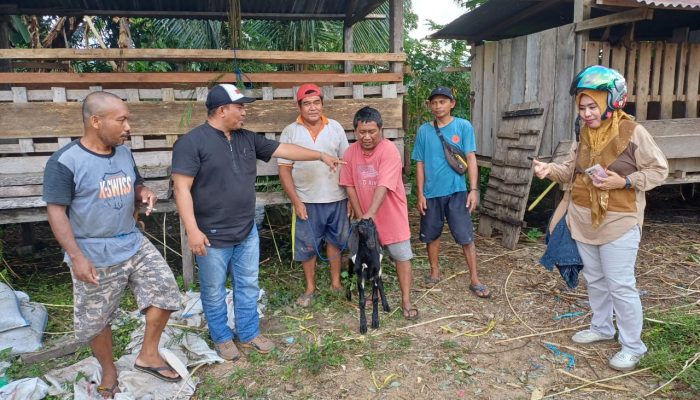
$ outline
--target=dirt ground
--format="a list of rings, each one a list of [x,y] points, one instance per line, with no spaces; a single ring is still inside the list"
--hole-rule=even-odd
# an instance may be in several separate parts
[[[360,336],[356,298],[351,302],[328,291],[327,267],[319,267],[318,278],[320,293],[313,306],[305,310],[294,305],[294,300],[303,288],[301,267],[283,266],[273,261],[277,256],[268,232],[264,232],[261,286],[268,291],[268,303],[262,331],[276,342],[279,348],[269,355],[250,354],[236,362],[198,368],[193,374],[202,380],[194,397],[202,399],[234,398],[311,399],[534,399],[548,396],[571,399],[626,399],[642,397],[663,383],[647,370],[625,376],[607,367],[607,359],[620,349],[615,341],[586,346],[574,344],[569,337],[591,321],[583,278],[576,290],[568,290],[557,272],[547,272],[538,262],[545,245],[525,229],[515,250],[502,248],[499,236],[476,238],[480,278],[491,289],[492,299],[479,299],[468,291],[468,277],[459,246],[452,244],[446,231],[440,259],[443,281],[429,289],[423,282],[429,268],[424,245],[415,241],[413,304],[421,311],[419,321],[406,321],[396,309],[400,305],[395,271],[388,267],[385,276],[391,313],[380,312],[380,328]],[[651,193],[637,266],[638,284],[645,310],[692,309],[697,313],[700,296],[700,192],[693,197],[686,186],[682,196],[679,185]],[[672,383],[669,391],[658,392],[651,398],[698,399],[700,395],[683,383]],[[281,233],[289,228],[281,227],[275,241],[280,248],[289,247]],[[541,229],[544,221],[536,216],[527,223]],[[412,230],[418,231],[418,216],[411,213]],[[18,240],[5,234],[6,249]],[[177,232],[167,231],[171,243],[177,243]],[[585,383],[609,379],[596,385]],[[539,216],[549,214],[544,207]],[[10,250],[10,265],[14,256]]]
[[[532,399],[544,396],[578,399],[637,399],[663,384],[647,370],[622,377],[607,366],[607,359],[620,349],[615,341],[587,346],[576,345],[569,338],[574,332],[587,326],[590,316],[584,278],[576,290],[568,290],[557,272],[548,272],[537,262],[544,250],[542,240],[531,241],[524,233],[515,251],[501,247],[500,238],[476,237],[480,277],[491,289],[492,299],[478,299],[467,290],[468,275],[458,246],[444,242],[440,262],[445,279],[430,290],[422,285],[428,266],[424,245],[415,242],[413,301],[422,314],[419,321],[409,322],[400,317],[400,311],[390,315],[380,313],[381,327],[364,337],[358,334],[357,304],[324,296],[308,311],[289,305],[272,311],[265,321],[265,332],[279,344],[279,354],[262,362],[242,361],[209,367],[202,374],[220,380],[242,371],[246,387],[226,391],[230,395],[273,398],[482,399]],[[655,194],[650,201],[637,265],[638,284],[645,310],[664,310],[688,305],[697,311],[700,297],[700,203],[698,197],[682,199],[678,187]],[[331,351],[343,355],[338,365],[326,365],[316,374],[309,373],[298,360],[309,355],[309,343],[322,343],[329,338],[336,342]],[[683,384],[671,384],[671,391],[657,392],[659,398],[698,398],[700,394]],[[389,302],[395,309],[399,303],[398,288],[390,274]],[[197,393],[200,398],[215,397],[204,384]],[[607,378],[611,379],[599,385],[579,386]],[[417,230],[417,215],[411,215],[412,229]],[[291,274],[288,279],[301,279],[300,269],[297,276]]]

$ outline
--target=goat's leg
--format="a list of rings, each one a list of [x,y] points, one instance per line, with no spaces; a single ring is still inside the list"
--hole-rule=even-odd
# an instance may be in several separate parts
[[[371,328],[375,329],[379,328],[378,301],[378,287],[376,278],[372,280],[372,304],[373,306]]]
[[[357,279],[358,295],[359,299],[360,319],[360,333],[364,335],[367,331],[367,324],[365,310],[365,301],[364,280],[364,276],[358,274]]]
[[[348,259],[347,269],[348,275],[348,280],[349,284],[346,288],[346,297],[348,301],[351,301],[352,295],[351,290],[352,292],[352,277],[354,273],[355,263],[351,260],[353,259]]]
[[[377,284],[380,297],[381,297],[381,301],[383,309],[386,312],[390,312],[390,308],[388,302],[386,298],[383,283],[383,281],[380,276],[377,280]]]

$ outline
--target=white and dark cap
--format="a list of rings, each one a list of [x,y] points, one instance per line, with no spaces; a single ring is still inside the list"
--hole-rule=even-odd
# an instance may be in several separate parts
[[[440,86],[436,88],[429,94],[428,100],[430,100],[434,97],[440,95],[447,97],[451,100],[455,100],[451,90],[449,88],[442,86]]]
[[[231,104],[241,104],[255,102],[254,98],[244,96],[240,90],[235,85],[229,84],[219,84],[211,89],[209,92],[205,103],[208,110],[212,110],[224,105]]]

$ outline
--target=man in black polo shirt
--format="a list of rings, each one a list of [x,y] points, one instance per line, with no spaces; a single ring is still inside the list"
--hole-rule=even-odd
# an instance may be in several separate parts
[[[265,354],[274,348],[272,341],[260,335],[257,308],[258,295],[259,239],[254,220],[256,168],[256,158],[268,162],[272,156],[297,161],[318,161],[327,164],[333,171],[342,161],[332,155],[290,144],[281,144],[241,127],[246,115],[245,104],[255,100],[244,96],[233,84],[219,84],[209,92],[206,102],[208,113],[207,122],[195,128],[178,140],[173,147],[172,172],[176,205],[188,236],[188,245],[195,255],[198,264],[202,303],[211,336],[218,354],[224,359],[235,361],[241,355],[233,340],[234,334],[228,327],[225,301],[227,276],[231,276],[234,293],[235,334],[242,347],[251,348]]]

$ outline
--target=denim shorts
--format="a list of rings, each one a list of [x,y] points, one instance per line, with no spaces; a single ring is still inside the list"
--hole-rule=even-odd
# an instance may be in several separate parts
[[[432,198],[427,199],[427,207],[425,215],[421,216],[420,225],[420,241],[424,243],[430,243],[437,239],[441,236],[445,220],[446,219],[455,242],[460,245],[465,245],[473,242],[473,229],[472,222],[469,210],[466,206],[467,195],[466,191],[454,193],[450,195]]]
[[[333,245],[342,250],[347,246],[350,227],[349,220],[347,214],[347,200],[340,200],[340,201],[329,203],[305,203],[308,219],[303,221],[297,217],[295,235],[294,260],[300,262],[306,261],[312,258],[322,251],[322,242],[324,241]]]

